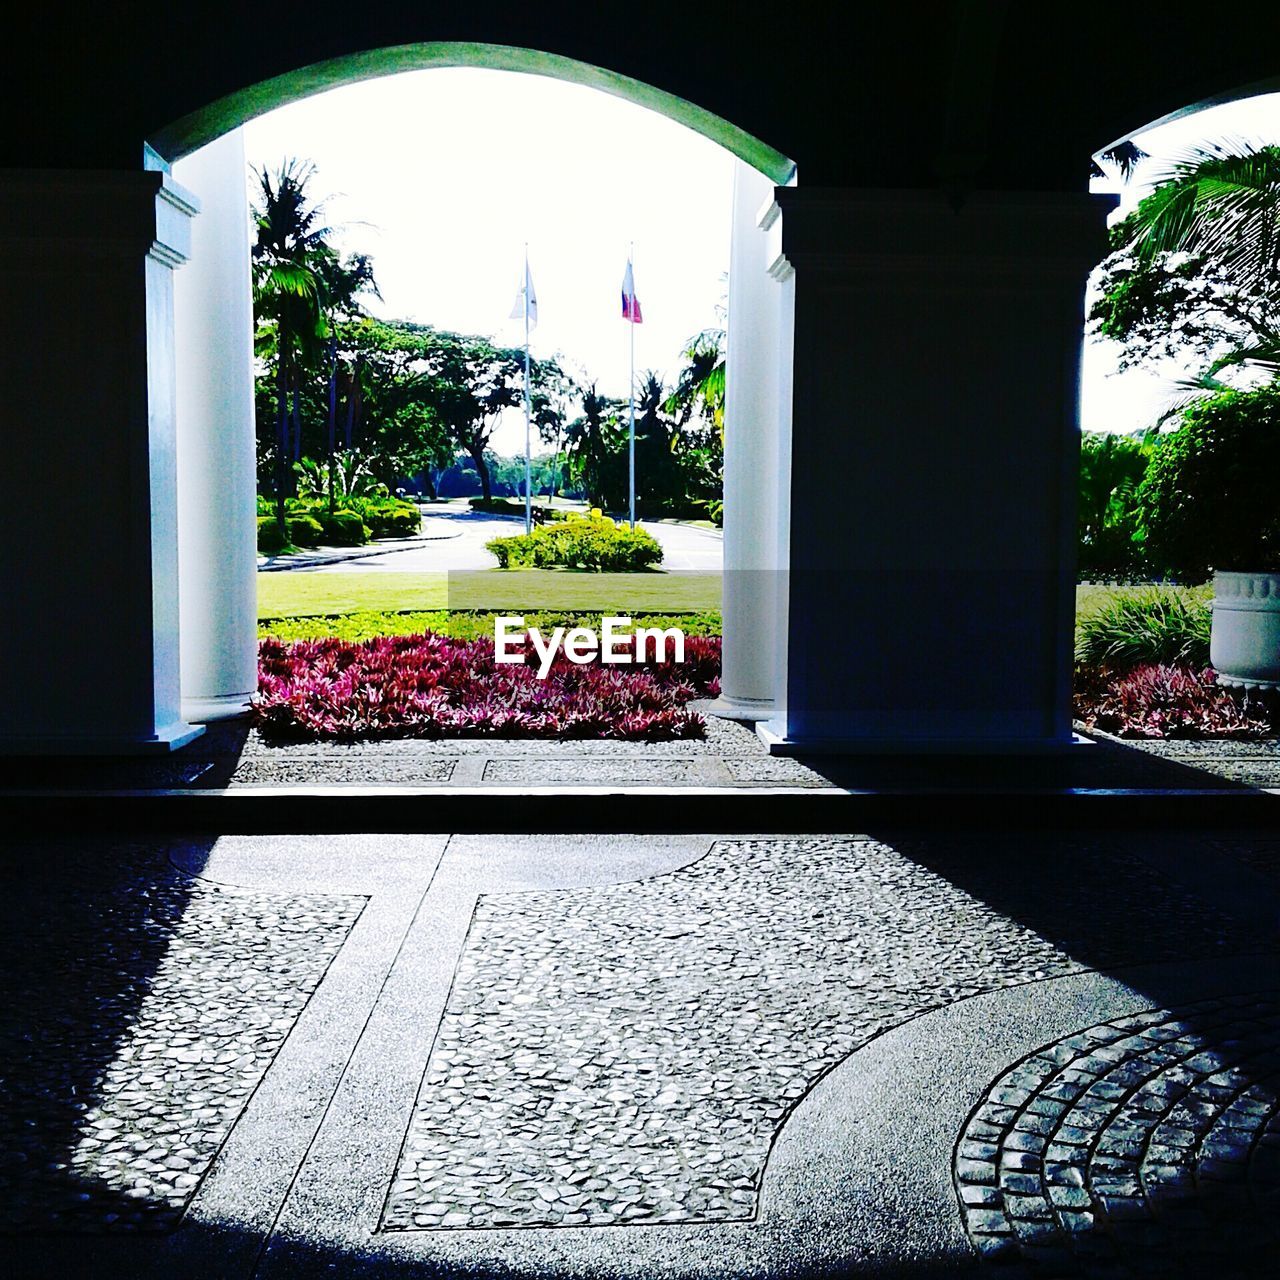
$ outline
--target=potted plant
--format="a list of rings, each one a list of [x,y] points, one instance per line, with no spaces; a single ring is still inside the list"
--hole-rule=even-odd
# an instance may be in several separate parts
[[[1274,384],[1248,391],[1230,390],[1188,408],[1178,428],[1161,438],[1138,492],[1137,503],[1151,565],[1191,583],[1213,576],[1214,594],[1210,660],[1222,684],[1251,690],[1280,688],[1280,385]]]

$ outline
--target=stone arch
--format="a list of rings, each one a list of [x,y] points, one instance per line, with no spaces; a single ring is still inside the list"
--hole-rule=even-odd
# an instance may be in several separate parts
[[[796,164],[771,146],[683,98],[625,76],[561,56],[501,45],[444,43],[401,46],[340,57],[238,91],[159,130],[147,143],[147,162],[191,190],[202,211],[192,224],[193,254],[174,280],[177,385],[179,584],[183,719],[206,721],[243,712],[256,684],[253,519],[254,470],[247,242],[235,175],[244,173],[239,127],[256,116],[316,94],[375,78],[426,69],[470,67],[541,75],[606,92],[663,115],[706,137],[735,156],[727,359],[724,630],[726,637],[722,711],[758,721],[773,716],[779,683],[779,617],[785,605],[776,590],[778,565],[785,559],[780,529],[787,507],[792,288],[781,255],[775,188],[795,183]]]

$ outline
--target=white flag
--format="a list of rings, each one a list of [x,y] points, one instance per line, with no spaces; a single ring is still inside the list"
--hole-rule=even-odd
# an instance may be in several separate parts
[[[527,301],[528,324],[531,330],[537,325],[537,299],[527,261],[526,262],[523,285],[519,287],[514,305],[509,318],[516,320],[521,320],[525,318]]]

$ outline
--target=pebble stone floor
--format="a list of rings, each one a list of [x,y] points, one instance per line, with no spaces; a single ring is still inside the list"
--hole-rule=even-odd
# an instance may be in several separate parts
[[[930,1009],[983,992],[1114,963],[1223,953],[1239,936],[1232,920],[1194,903],[1178,887],[1125,852],[1091,845],[1060,851],[1066,873],[1052,911],[1072,921],[1070,937],[1036,928],[1035,908],[1010,889],[1007,867],[990,866],[986,883],[962,849],[948,875],[879,841],[864,839],[720,840],[700,861],[671,874],[604,887],[485,895],[479,898],[384,1210],[383,1230],[733,1221],[753,1218],[770,1144],[793,1106],[823,1074],[878,1034]]]
[[[4,940],[0,981],[0,1154],[0,1229],[11,1231],[160,1232],[173,1229],[229,1131],[364,906],[364,897],[278,895],[218,887],[158,865],[141,849],[112,849],[110,870],[75,863],[55,898],[31,902]],[[6,893],[21,896],[21,885],[8,882]]]
[[[1280,1236],[1280,993],[1270,992],[1147,1012],[1102,1023],[1041,1048],[997,1079],[971,1117],[956,1147],[955,1182],[970,1239],[984,1259],[1021,1262],[1033,1276],[1274,1276]]]

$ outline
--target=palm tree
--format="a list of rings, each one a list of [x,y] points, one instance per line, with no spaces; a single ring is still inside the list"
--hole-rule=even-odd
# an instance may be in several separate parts
[[[1169,165],[1156,188],[1125,221],[1131,247],[1143,262],[1162,252],[1185,252],[1215,262],[1246,285],[1274,280],[1280,267],[1280,145],[1256,146],[1219,142],[1192,149]]]
[[[1115,230],[1116,246],[1131,253],[1142,266],[1150,267],[1164,255],[1186,255],[1199,261],[1233,287],[1260,297],[1274,296],[1280,283],[1280,146],[1219,142],[1192,149],[1170,164],[1155,189]],[[1273,313],[1263,316],[1239,315],[1251,334],[1214,360],[1206,371],[1183,385],[1184,390],[1212,393],[1225,387],[1215,376],[1230,366],[1246,365],[1265,370],[1273,376],[1280,372],[1280,316]],[[1221,298],[1224,311],[1229,309],[1230,299]]]
[[[275,490],[277,519],[284,531],[286,490],[289,479],[290,423],[292,416],[300,443],[301,423],[297,405],[303,370],[328,364],[331,406],[336,367],[328,340],[336,317],[357,314],[359,294],[377,291],[369,256],[356,254],[343,261],[328,240],[335,230],[324,222],[324,201],[312,202],[307,189],[317,170],[313,163],[292,159],[284,161],[275,174],[258,170],[259,198],[253,207],[256,235],[252,251],[255,312],[259,323],[258,340],[259,354],[276,359],[277,399]],[[330,452],[334,442],[330,423]]]
[[[620,503],[626,493],[624,432],[619,422],[621,403],[598,392],[594,383],[589,383],[582,390],[582,413],[566,426],[565,437],[572,475],[587,493],[589,504],[608,510]]]
[[[700,414],[716,427],[723,440],[723,421],[725,394],[725,362],[726,332],[724,328],[711,327],[701,331],[690,340],[684,352],[685,364],[678,377],[674,388],[663,404],[664,411],[675,418],[679,426],[684,426],[695,413]]]

